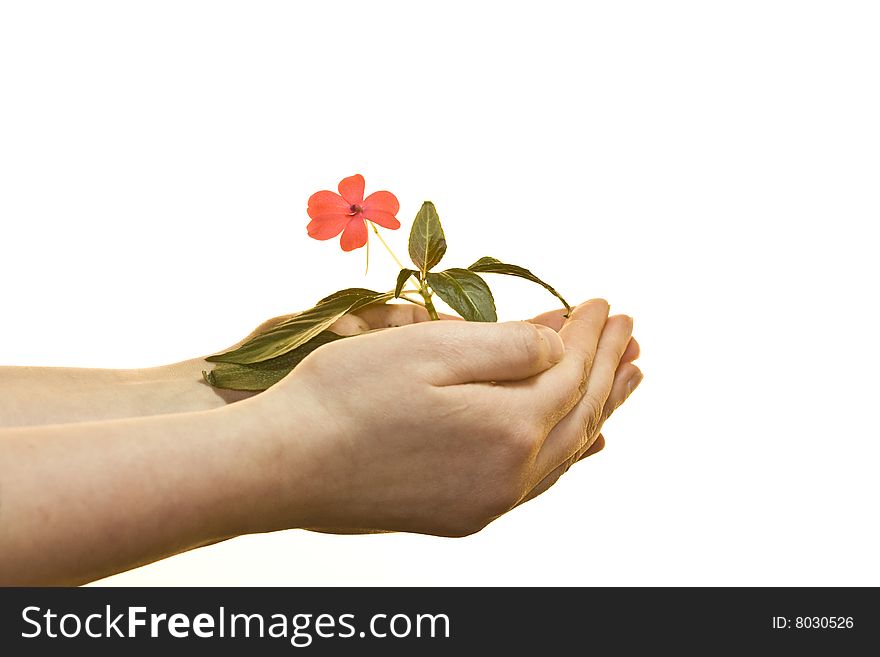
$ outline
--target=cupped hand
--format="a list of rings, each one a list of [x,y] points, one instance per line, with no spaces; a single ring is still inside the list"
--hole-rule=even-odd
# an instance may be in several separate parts
[[[379,304],[369,307],[355,314],[343,317],[330,329],[341,335],[351,336],[373,330],[403,326],[429,321],[430,317],[423,307],[405,304]],[[632,363],[640,356],[640,346],[635,337],[631,337],[618,366],[615,376],[617,380],[632,382],[632,388],[618,385],[614,387],[603,408],[602,423],[618,408],[641,381],[642,375],[638,367]],[[543,313],[527,321],[549,327],[558,332],[562,329],[566,320],[566,314],[563,308]],[[600,433],[592,445],[560,471],[553,480],[554,482],[576,462],[597,453],[605,447],[604,436]],[[441,319],[463,321],[459,317],[441,314]],[[529,499],[537,495],[535,492]]]
[[[367,309],[351,320],[362,323],[355,332],[397,324],[401,326],[326,345],[305,360],[289,377],[250,402],[274,428],[270,477],[276,486],[275,505],[261,527],[265,530],[293,527],[345,527],[350,529],[406,531],[452,536],[470,535],[515,506],[546,490],[573,462],[601,448],[601,424],[639,382],[641,374],[630,361],[638,355],[638,345],[631,340],[632,322],[627,316],[608,317],[608,304],[598,299],[579,306],[568,320],[549,314],[529,323],[482,324],[450,321],[424,322],[419,310],[404,306]]]

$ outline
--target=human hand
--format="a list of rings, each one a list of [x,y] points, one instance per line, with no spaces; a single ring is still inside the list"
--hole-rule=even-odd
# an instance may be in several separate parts
[[[579,307],[559,330],[518,322],[493,325],[446,321],[397,328],[327,345],[304,361],[289,377],[247,404],[273,426],[271,473],[276,506],[255,520],[254,532],[296,526],[394,530],[455,536],[473,533],[501,514],[549,487],[573,461],[587,454],[596,443],[609,400],[624,400],[640,372],[630,363],[619,366],[630,342],[632,323],[626,316],[607,317],[608,303],[594,300]]]
[[[392,328],[429,321],[429,315],[423,307],[409,304],[376,304],[354,314],[346,315],[333,325],[331,330],[341,335],[353,336],[373,330]],[[540,487],[532,491],[521,503],[534,497],[545,490],[576,462],[593,455],[602,450],[606,444],[604,438],[600,433],[593,443],[575,458],[570,460]],[[639,370],[634,366],[629,366],[639,355],[639,346],[634,337],[630,341],[620,362],[616,376],[627,378],[635,375]],[[532,323],[544,325],[558,332],[565,323],[565,310],[559,309],[544,313],[528,321]],[[629,391],[619,388],[613,390],[605,404],[603,411],[603,423],[624,400]],[[309,527],[310,530],[324,533],[351,534],[379,533],[385,530],[344,527]],[[255,331],[254,335],[270,329],[292,315],[285,315],[265,322]],[[440,314],[442,319],[462,321],[459,317]]]
[[[615,373],[615,383],[603,407],[599,422],[600,428],[616,409],[620,407],[642,380],[643,376],[639,368],[633,363],[640,355],[640,346],[635,337],[631,337]],[[583,448],[556,469],[538,486],[529,493],[520,503],[528,501],[545,491],[576,463],[601,451],[605,446],[605,439],[602,433],[599,433],[592,444]],[[561,309],[539,315],[530,322],[542,324],[559,331],[565,323],[565,314]],[[625,385],[618,384],[626,381]]]
[[[333,330],[344,335],[354,335],[372,330],[404,326],[431,320],[424,308],[415,305],[399,304],[377,304],[355,314],[343,317]],[[633,381],[633,391],[640,382],[642,377],[641,371],[632,363],[640,356],[640,346],[635,337],[631,337],[615,373],[615,378],[620,381]],[[601,420],[602,425],[626,399],[632,390],[622,386],[615,386],[604,405]],[[562,329],[566,320],[566,313],[562,308],[546,312],[526,321],[546,326],[558,332]],[[576,462],[593,455],[605,448],[605,437],[600,433],[592,444],[563,468],[556,472],[552,482],[545,482],[544,491]],[[441,314],[441,319],[464,321],[457,317]],[[536,496],[538,492],[533,492],[525,501]]]

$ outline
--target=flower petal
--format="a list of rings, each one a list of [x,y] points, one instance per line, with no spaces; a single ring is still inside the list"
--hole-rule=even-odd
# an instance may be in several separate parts
[[[314,219],[308,224],[307,228],[309,236],[318,240],[326,240],[337,236],[343,231],[351,219],[351,215],[338,213],[339,214],[327,214]]]
[[[314,193],[309,199],[307,211],[309,216],[313,219],[326,215],[333,214],[350,214],[350,204],[345,201],[341,196],[331,191],[325,190]]]
[[[343,179],[338,186],[339,192],[346,202],[350,205],[358,205],[362,204],[364,198],[365,180],[359,173]]]
[[[396,215],[400,207],[399,202],[395,195],[387,191],[377,191],[369,195],[361,204],[365,210],[378,210],[392,215]]]
[[[400,228],[401,224],[393,215],[387,212],[375,210],[368,210],[364,209],[363,215],[365,218],[382,227],[394,230]]]
[[[342,235],[340,243],[341,247],[344,251],[350,251],[362,247],[366,244],[368,236],[366,224],[362,216],[358,215],[349,220]]]

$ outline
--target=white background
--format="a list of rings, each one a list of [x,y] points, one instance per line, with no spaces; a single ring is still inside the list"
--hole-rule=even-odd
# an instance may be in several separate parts
[[[5,2],[0,5],[0,363],[134,368],[171,362],[224,349],[268,317],[306,307],[331,291],[347,286],[389,287],[396,269],[374,244],[371,274],[364,280],[364,254],[305,237],[307,197],[358,171],[367,178],[367,190],[390,189],[401,199],[404,230],[385,235],[402,254],[410,221],[425,198],[436,202],[450,242],[446,263],[462,267],[484,254],[527,265],[575,301],[603,295],[616,311],[634,315],[646,378],[641,388],[606,428],[607,449],[578,466],[548,493],[467,540],[402,535],[337,538],[297,531],[241,538],[114,577],[111,584],[584,584],[879,585],[877,373],[877,223],[880,218],[880,10],[872,2],[399,2]],[[552,297],[522,281],[492,279],[502,319],[524,318],[554,306]]]

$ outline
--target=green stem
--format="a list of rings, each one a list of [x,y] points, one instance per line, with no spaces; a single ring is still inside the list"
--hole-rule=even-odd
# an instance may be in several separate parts
[[[430,298],[431,297],[425,297],[425,306],[430,316],[431,320],[439,320],[440,318]]]
[[[370,221],[370,225],[374,232],[382,244],[394,260],[400,269],[405,269],[404,265],[401,262],[381,235],[378,230],[376,226]]]
[[[375,224],[368,222],[372,228],[374,233],[400,269],[406,269],[406,268],[390,247],[385,241]],[[420,286],[420,281],[413,275],[410,279]]]
[[[410,277],[419,287],[418,291],[424,300],[424,306],[427,310],[431,320],[438,320],[440,319],[431,299],[432,293],[428,287],[426,281],[421,280],[414,275]],[[406,269],[406,268],[383,238],[374,223],[369,222],[375,234],[400,269]],[[416,301],[403,297],[407,301],[421,305]]]
[[[399,298],[416,305],[418,305],[422,307],[426,307],[423,301],[421,301],[414,299],[402,294]]]
[[[424,280],[420,282],[420,292],[425,302],[425,306],[432,321],[433,320],[440,320],[439,316],[432,302],[432,293],[428,287],[426,282]]]
[[[368,275],[369,270],[370,250],[370,245],[369,240],[367,240],[366,245],[366,255],[365,276]]]

